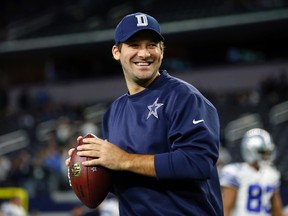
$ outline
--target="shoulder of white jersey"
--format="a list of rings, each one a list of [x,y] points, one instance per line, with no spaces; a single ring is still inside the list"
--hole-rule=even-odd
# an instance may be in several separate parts
[[[268,166],[266,166],[265,169],[267,169],[268,172],[272,174],[269,175],[274,176],[279,179],[280,179],[281,175],[280,171],[274,166],[272,165]]]
[[[240,182],[239,183],[239,178],[238,176],[241,171],[243,168],[244,163],[233,163],[227,165],[222,168],[220,178],[220,183],[222,187],[228,187],[235,188],[239,188]]]
[[[222,169],[222,172],[236,173],[235,174],[239,172],[239,169],[240,171],[243,167],[244,163],[233,163],[225,165]]]

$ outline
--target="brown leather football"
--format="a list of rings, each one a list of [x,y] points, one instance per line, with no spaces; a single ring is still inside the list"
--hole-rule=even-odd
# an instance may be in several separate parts
[[[83,204],[90,208],[96,208],[105,199],[109,192],[112,186],[112,177],[111,172],[109,169],[99,166],[83,166],[81,162],[92,159],[88,157],[82,157],[77,155],[77,150],[75,149],[72,154],[69,169],[70,184],[74,192]],[[92,134],[88,134],[79,140],[79,145],[83,144],[82,139],[85,138],[92,138],[97,136]]]

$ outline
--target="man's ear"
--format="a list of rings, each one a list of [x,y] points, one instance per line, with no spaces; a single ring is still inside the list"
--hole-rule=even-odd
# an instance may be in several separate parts
[[[120,52],[118,46],[114,45],[113,44],[112,50],[112,54],[114,59],[118,61],[119,61],[120,57]]]

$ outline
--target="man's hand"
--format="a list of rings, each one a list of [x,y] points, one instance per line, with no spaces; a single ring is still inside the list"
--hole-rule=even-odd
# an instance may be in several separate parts
[[[112,170],[124,170],[148,176],[156,176],[154,165],[154,155],[131,154],[125,151],[114,144],[109,142],[109,141],[98,138],[85,138],[82,140],[83,144],[78,146],[77,147],[77,154],[80,156],[84,156],[94,158],[88,161],[81,163],[86,166],[95,166],[97,165],[105,167]],[[73,151],[76,150],[73,148],[68,151],[68,155],[71,156]],[[70,163],[70,156],[65,162],[68,167]],[[79,142],[79,139],[83,137],[78,137],[76,142]]]
[[[83,162],[83,165],[89,166],[98,165],[114,170],[125,170],[126,166],[125,165],[127,161],[129,154],[117,146],[105,140],[98,138],[85,138],[82,140],[83,144],[78,146],[77,148],[79,157],[80,156],[82,156],[91,157],[95,159]]]

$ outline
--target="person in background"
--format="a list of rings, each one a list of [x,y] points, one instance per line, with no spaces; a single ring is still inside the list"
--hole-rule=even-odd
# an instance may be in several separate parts
[[[0,187],[6,186],[5,183],[6,180],[8,175],[9,175],[9,172],[11,168],[11,162],[9,158],[4,155],[0,155],[0,171],[1,169],[0,176]]]
[[[3,203],[1,206],[2,214],[3,212],[4,216],[27,216],[27,214],[22,204],[21,198],[17,195],[15,195],[8,201]]]
[[[222,168],[220,180],[222,188],[224,211],[224,216],[269,216],[267,215],[276,216],[282,216],[282,203],[279,191],[280,183],[280,173],[272,164],[273,159],[275,156],[275,145],[270,134],[264,130],[257,127],[246,132],[242,140],[241,149],[244,162],[228,164]]]
[[[216,164],[219,154],[219,118],[216,108],[192,85],[171,75],[165,70],[160,69],[164,54],[164,38],[160,31],[159,22],[151,16],[143,13],[133,13],[124,17],[117,26],[115,32],[115,44],[112,48],[112,54],[115,60],[121,64],[128,92],[114,101],[103,116],[102,124],[103,138],[85,138],[82,145],[77,148],[79,156],[86,156],[94,158],[82,164],[86,166],[99,165],[113,170],[113,180],[114,184],[113,191],[119,201],[120,216],[135,215],[172,216],[222,216],[223,212],[221,192]],[[67,153],[71,156],[73,148]],[[65,160],[68,167],[70,159]]]
[[[117,197],[110,195],[108,195],[106,199],[98,206],[99,214],[99,216],[119,216],[119,203]]]

